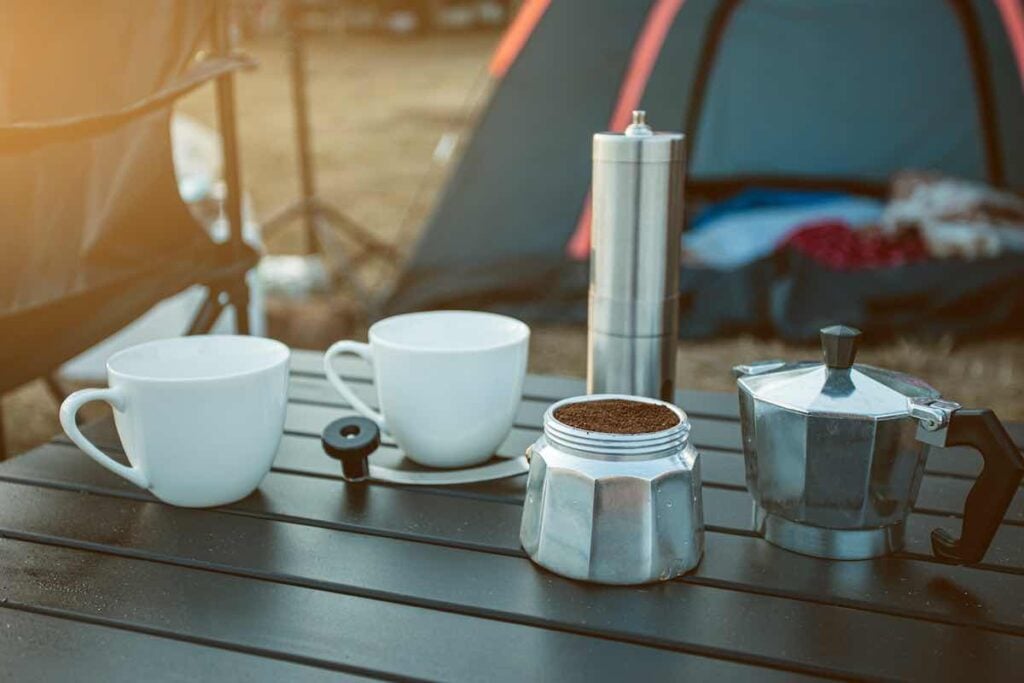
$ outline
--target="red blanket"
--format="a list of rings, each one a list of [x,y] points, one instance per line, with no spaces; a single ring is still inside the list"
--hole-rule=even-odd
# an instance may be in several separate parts
[[[794,231],[781,245],[779,249],[795,249],[830,269],[847,271],[897,266],[929,259],[929,255],[925,244],[916,230],[908,230],[889,235],[875,229],[854,230],[844,223],[837,221],[824,221],[806,224]]]

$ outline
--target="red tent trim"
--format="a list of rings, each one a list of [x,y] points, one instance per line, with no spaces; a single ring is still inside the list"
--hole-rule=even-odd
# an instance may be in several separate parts
[[[492,57],[489,67],[490,74],[495,78],[501,79],[515,61],[549,6],[551,0],[525,0],[515,18],[503,36]]]
[[[634,47],[630,62],[608,128],[612,131],[621,131],[629,124],[632,111],[639,108],[641,99],[669,31],[686,0],[657,0],[649,13],[643,29]],[[568,256],[574,260],[585,260],[589,257],[591,216],[592,208],[589,190],[575,231],[566,248]]]
[[[1024,8],[1019,0],[995,0],[998,8],[1013,51],[1015,55],[1018,70],[1024,90]]]

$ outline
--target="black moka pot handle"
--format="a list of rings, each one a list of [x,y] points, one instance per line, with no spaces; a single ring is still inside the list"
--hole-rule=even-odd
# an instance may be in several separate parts
[[[351,482],[365,481],[369,476],[368,458],[380,445],[380,428],[374,421],[366,418],[353,416],[338,419],[330,423],[322,432],[322,446],[327,455],[341,462],[342,473],[345,480]]]
[[[926,428],[919,429],[918,438],[934,445],[947,446],[968,446],[978,450],[983,457],[983,469],[968,494],[964,509],[960,539],[942,528],[933,530],[931,536],[933,552],[937,557],[963,564],[979,562],[983,558],[1017,491],[1024,473],[1024,457],[992,410],[986,409],[958,409],[950,414],[948,425],[943,429],[929,433]]]

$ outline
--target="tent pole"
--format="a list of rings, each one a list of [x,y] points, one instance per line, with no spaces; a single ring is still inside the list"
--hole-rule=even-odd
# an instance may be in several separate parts
[[[710,20],[701,50],[682,129],[687,137],[686,143],[688,150],[685,161],[686,165],[684,177],[690,179],[690,168],[696,147],[696,139],[711,71],[717,58],[722,37],[731,19],[741,0],[720,0]]]
[[[1005,177],[1001,146],[999,140],[999,128],[995,113],[995,102],[985,43],[980,30],[976,13],[970,2],[963,0],[950,0],[950,5],[960,24],[969,58],[972,73],[987,174],[989,183],[999,188],[1005,186]]]

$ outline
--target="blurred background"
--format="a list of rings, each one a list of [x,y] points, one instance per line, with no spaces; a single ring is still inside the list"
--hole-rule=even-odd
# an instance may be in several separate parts
[[[235,100],[245,236],[265,254],[250,278],[252,328],[299,348],[322,349],[340,338],[362,339],[375,317],[417,308],[484,307],[517,315],[532,323],[530,371],[584,376],[586,355],[586,224],[590,134],[613,126],[633,95],[655,127],[689,133],[690,167],[677,387],[734,391],[731,366],[752,360],[817,358],[814,329],[836,321],[862,326],[867,343],[858,360],[918,375],[965,405],[991,407],[1005,420],[1024,420],[1024,94],[1024,26],[1020,1],[701,2],[320,1],[241,0],[229,4],[229,41],[259,64],[237,74]],[[202,87],[176,101],[171,126],[178,192],[209,231],[222,230],[224,186],[216,92]],[[162,303],[131,328],[61,367],[63,389],[103,382],[102,360],[116,347],[184,330],[202,295],[188,291]],[[11,454],[45,440],[58,430],[52,387],[40,378],[13,387],[3,395],[4,434]],[[230,310],[215,329],[232,329]]]

